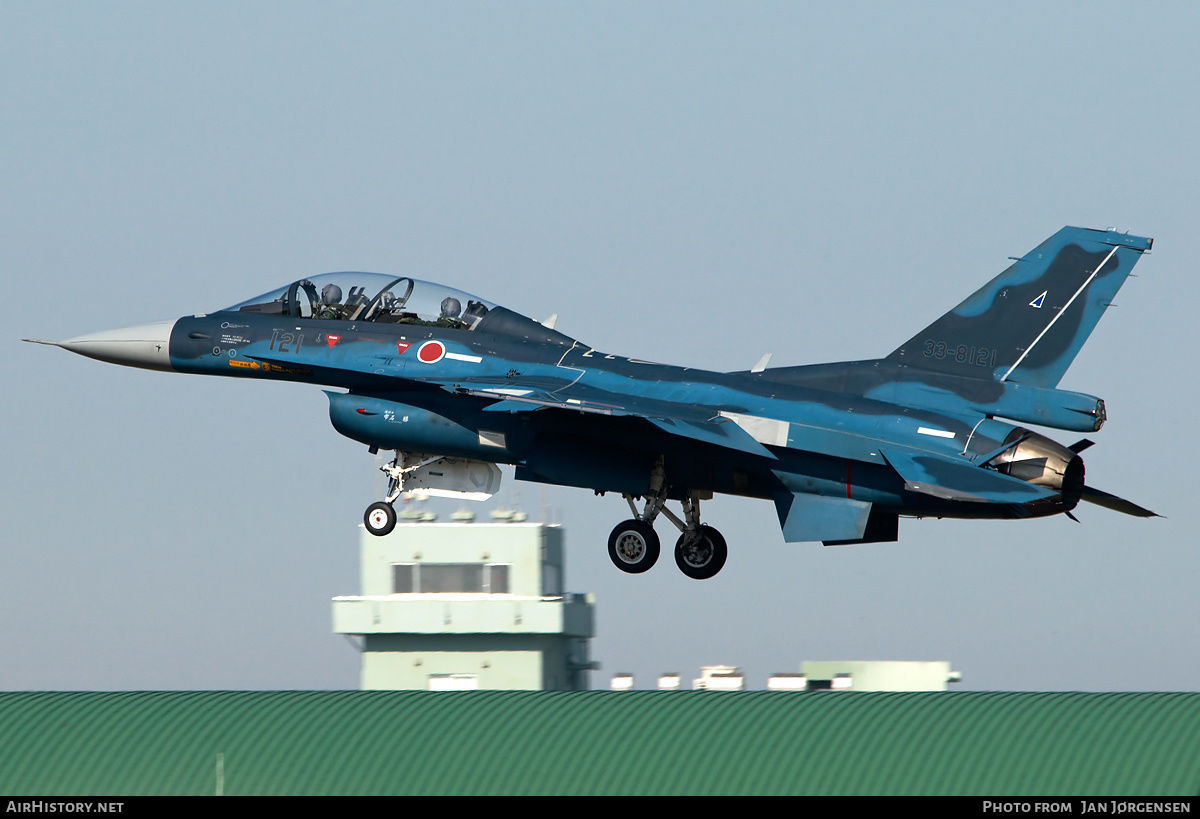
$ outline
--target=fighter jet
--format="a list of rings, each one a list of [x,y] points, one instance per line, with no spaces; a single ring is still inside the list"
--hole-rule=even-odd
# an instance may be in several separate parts
[[[662,516],[680,531],[674,552],[678,568],[695,580],[716,576],[728,558],[725,537],[701,521],[699,503],[721,493],[773,501],[785,541],[845,544],[896,541],[901,517],[1012,519],[1071,513],[1082,499],[1129,515],[1151,517],[1153,512],[1086,484],[1082,451],[1093,444],[1085,438],[1067,447],[1016,423],[1092,434],[1106,421],[1105,404],[1095,396],[1057,389],[1058,383],[1152,239],[1117,232],[1065,227],[1021,257],[967,299],[880,359],[769,369],[767,355],[748,372],[710,372],[610,354],[493,302],[444,286],[404,276],[341,271],[302,279],[212,313],[44,343],[115,364],[186,373],[295,381],[326,386],[335,430],[376,452],[393,450],[386,497],[366,508],[363,525],[374,535],[387,535],[397,523],[393,503],[406,491],[482,499],[497,491],[501,463],[514,465],[518,479],[621,494],[631,515],[614,527],[607,542],[610,559],[624,573],[645,573],[660,556],[660,539],[652,525]]]

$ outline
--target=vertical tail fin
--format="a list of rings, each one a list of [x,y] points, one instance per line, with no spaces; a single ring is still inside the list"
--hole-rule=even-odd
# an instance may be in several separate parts
[[[1022,257],[998,276],[889,355],[886,359],[923,369],[976,378],[988,378],[1052,388],[1057,385],[1143,252],[1150,250],[1154,240],[1111,231],[1065,227]]]

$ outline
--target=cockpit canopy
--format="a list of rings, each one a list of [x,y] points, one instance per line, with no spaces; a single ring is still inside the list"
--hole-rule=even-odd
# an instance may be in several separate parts
[[[454,329],[473,330],[496,305],[452,288],[416,279],[373,273],[341,272],[321,275],[297,281],[278,289],[226,308],[230,312],[246,312],[288,316],[301,319],[318,319],[432,326]]]
[[[303,279],[227,308],[222,312],[254,313],[312,320],[333,320],[433,327],[501,335],[543,343],[571,346],[574,340],[527,317],[450,287],[411,278],[361,272],[337,272]]]

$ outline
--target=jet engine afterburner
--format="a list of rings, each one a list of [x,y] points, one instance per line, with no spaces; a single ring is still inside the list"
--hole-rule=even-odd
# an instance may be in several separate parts
[[[993,459],[992,463],[997,471],[1038,486],[1043,486],[1061,493],[1061,499],[1049,499],[1025,504],[1033,511],[1049,514],[1075,509],[1084,491],[1085,470],[1082,458],[1074,451],[1046,437],[1017,426],[1005,439],[1005,444],[1015,443]]]

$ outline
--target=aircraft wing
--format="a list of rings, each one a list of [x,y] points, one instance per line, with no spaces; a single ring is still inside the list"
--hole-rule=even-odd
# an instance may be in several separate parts
[[[603,395],[579,397],[564,397],[561,392],[520,388],[446,386],[446,389],[479,397],[499,399],[486,407],[485,412],[524,412],[549,409],[640,418],[667,433],[718,446],[749,453],[774,460],[775,456],[748,432],[729,418],[689,405],[629,395],[623,396]]]
[[[501,386],[481,381],[442,383],[442,388],[453,393],[495,399],[496,403],[486,406],[484,411],[501,412],[523,412],[552,409],[617,416],[627,416],[666,420],[680,420],[699,423],[709,422],[720,417],[710,408],[633,394],[619,394],[567,383],[541,384],[524,380],[517,385],[510,381]]]
[[[776,456],[740,426],[731,420],[718,416],[715,420],[701,422],[650,418],[646,419],[659,428],[669,433],[727,448],[735,449],[774,460]]]
[[[461,394],[466,394],[478,397],[496,399],[497,402],[486,407],[484,411],[501,412],[525,412],[546,409],[559,409],[606,415],[639,415],[643,413],[630,411],[624,404],[592,399],[570,398],[551,390],[524,388],[519,389],[511,388],[466,387],[459,385],[446,385],[444,389]]]

